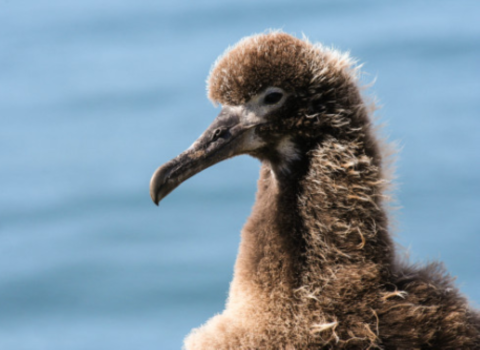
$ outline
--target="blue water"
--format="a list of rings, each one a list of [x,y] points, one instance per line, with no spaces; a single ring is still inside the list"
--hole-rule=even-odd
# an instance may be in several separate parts
[[[396,226],[396,237],[415,261],[442,260],[472,302],[480,305],[480,1],[467,1],[295,1],[204,1],[102,0],[64,1],[0,0],[0,349],[20,350],[151,349],[179,349],[187,332],[223,309],[242,227],[253,203],[259,162],[244,156],[219,164],[186,182],[156,208],[149,198],[149,178],[157,167],[188,147],[218,113],[205,97],[205,79],[217,55],[244,36],[274,27],[349,51],[365,65],[365,82],[377,81],[369,91],[377,97],[382,108],[376,113],[386,125],[383,132],[399,144]]]

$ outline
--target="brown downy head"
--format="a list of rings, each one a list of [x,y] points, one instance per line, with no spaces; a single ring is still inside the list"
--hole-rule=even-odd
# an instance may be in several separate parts
[[[212,69],[208,82],[208,94],[212,102],[222,104],[222,110],[215,120],[192,146],[179,156],[157,169],[151,180],[150,191],[152,199],[156,204],[182,182],[209,166],[236,155],[249,154],[269,163],[278,176],[291,173],[295,163],[302,160],[308,151],[323,138],[329,135],[339,138],[350,138],[367,125],[366,113],[359,113],[364,107],[356,83],[356,69],[348,56],[280,32],[274,32],[245,38],[219,58]]]

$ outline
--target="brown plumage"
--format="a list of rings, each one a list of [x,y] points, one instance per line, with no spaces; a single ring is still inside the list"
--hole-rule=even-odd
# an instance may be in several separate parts
[[[257,197],[251,215],[242,231],[242,238],[225,311],[191,333],[184,342],[187,350],[226,349],[410,349],[480,349],[480,316],[459,292],[440,264],[431,264],[424,267],[409,266],[396,260],[388,226],[386,192],[389,182],[382,156],[382,146],[375,135],[370,119],[372,109],[362,100],[357,81],[358,71],[348,56],[280,32],[273,32],[243,39],[216,61],[209,79],[208,90],[210,100],[223,105],[222,112],[200,138],[184,153],[158,169],[151,181],[151,195],[156,203],[187,178],[218,161],[240,154],[249,154],[262,160]]]

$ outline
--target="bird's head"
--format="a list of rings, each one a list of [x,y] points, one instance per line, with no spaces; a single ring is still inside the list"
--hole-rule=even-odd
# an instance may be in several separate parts
[[[240,154],[249,154],[269,163],[273,171],[282,174],[288,174],[296,162],[302,159],[309,147],[328,135],[339,136],[347,134],[365,121],[355,120],[356,111],[363,106],[356,82],[356,70],[348,56],[280,32],[273,32],[245,38],[219,58],[214,65],[208,80],[208,97],[216,104],[222,104],[222,110],[205,132],[183,153],[157,169],[151,180],[150,193],[153,201],[157,204],[182,182],[211,165]]]

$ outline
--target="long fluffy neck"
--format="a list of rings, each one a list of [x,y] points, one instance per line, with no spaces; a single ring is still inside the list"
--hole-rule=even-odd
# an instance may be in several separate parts
[[[302,236],[302,223],[297,202],[298,184],[283,186],[278,182],[278,178],[269,166],[264,164],[261,170],[258,188],[257,198],[250,217],[242,232],[242,240],[236,266],[235,277],[268,291],[279,287],[278,283],[282,284],[281,288],[293,285],[296,279],[295,272],[300,268],[299,261],[304,256],[305,246]]]
[[[276,300],[303,297],[298,293],[317,294],[320,289],[331,305],[334,297],[349,295],[353,299],[365,293],[365,289],[382,280],[388,280],[393,256],[392,244],[387,232],[387,220],[382,203],[385,184],[379,164],[380,160],[375,141],[368,131],[359,138],[349,139],[325,138],[309,151],[304,162],[305,168],[285,181],[276,176],[268,164],[262,166],[258,187],[257,199],[250,217],[242,232],[242,238],[230,293],[229,306],[235,308],[240,300],[245,308],[245,301],[251,302],[252,308],[256,301]]]

